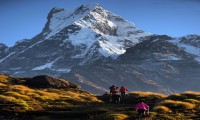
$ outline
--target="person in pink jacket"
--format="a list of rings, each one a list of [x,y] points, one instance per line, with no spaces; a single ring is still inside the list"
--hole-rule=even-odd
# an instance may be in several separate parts
[[[149,106],[143,102],[142,101],[135,106],[136,110],[137,111],[138,111],[140,117],[143,117],[141,116],[145,115],[145,111],[148,110]]]

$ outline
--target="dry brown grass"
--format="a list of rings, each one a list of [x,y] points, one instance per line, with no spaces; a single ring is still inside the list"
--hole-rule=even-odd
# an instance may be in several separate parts
[[[157,93],[151,92],[146,92],[134,91],[136,92],[132,92],[128,95],[134,95],[138,97],[150,97],[163,98],[168,97],[164,94]]]
[[[194,104],[200,105],[200,101],[195,99],[186,99],[182,101],[184,102],[188,102]]]
[[[164,100],[166,101],[161,102],[161,105],[165,106],[171,109],[171,110],[180,109],[184,110],[185,108],[185,110],[188,109],[192,109],[196,107],[196,105],[191,103],[179,101],[168,100]]]
[[[10,78],[9,76],[2,74],[0,74],[0,82],[3,83],[8,83],[8,82]]]
[[[12,91],[18,92],[22,94],[30,93],[35,91],[35,90],[30,88],[23,85],[12,85],[11,88]]]
[[[26,101],[30,100],[30,97],[26,95],[23,95],[17,92],[13,92],[10,91],[6,92],[5,91],[4,95],[13,97],[17,99],[19,99],[26,100]]]
[[[186,99],[188,98],[184,95],[178,94],[174,94],[170,95],[166,98],[170,100],[174,100],[177,101],[175,100],[181,101],[185,99]]]
[[[0,103],[11,103],[16,101],[16,98],[15,98],[11,96],[0,95]]]
[[[121,113],[106,113],[108,114],[104,114],[98,117],[97,120],[126,120],[129,116],[125,114]]]
[[[0,88],[5,87],[1,93],[0,98],[0,104],[10,104],[14,107],[8,106],[4,106],[6,107],[2,108],[10,111],[34,111],[48,109],[63,109],[67,107],[72,107],[72,104],[82,104],[92,102],[102,102],[95,97],[95,96],[87,92],[82,91],[77,89],[78,90],[70,89],[51,89],[53,88],[45,89],[33,89],[23,85],[12,85],[11,81],[9,80],[12,78],[5,75],[0,74]]]
[[[199,98],[200,100],[200,92],[194,92],[190,91],[180,94],[174,94],[167,97],[166,95],[158,93],[148,92],[139,92],[141,91],[132,92],[122,100],[124,100],[123,103],[118,105],[105,103],[105,104],[94,95],[84,91],[78,89],[70,88],[66,88],[58,89],[54,88],[42,89],[35,89],[22,85],[25,84],[22,79],[21,82],[14,82],[19,79],[14,79],[5,75],[0,74],[0,87],[4,87],[0,93],[0,103],[1,105],[5,104],[5,106],[1,107],[0,106],[0,110],[17,111],[17,112],[28,111],[35,111],[46,110],[50,111],[69,110],[75,110],[77,113],[78,109],[76,108],[81,108],[83,112],[87,111],[87,115],[88,110],[93,111],[99,110],[105,112],[100,115],[99,116],[101,120],[124,120],[133,119],[137,117],[137,112],[132,110],[134,106],[138,101],[142,100],[149,105],[152,110],[152,107],[155,114],[154,117],[165,112],[167,116],[162,118],[169,118],[168,115],[172,118],[174,118],[170,116],[171,112],[177,111],[181,113],[177,118],[186,118],[181,115],[188,111],[195,111],[199,112],[200,110],[199,108],[197,108],[200,103]],[[93,117],[92,114],[90,118],[95,117],[95,113]],[[6,104],[11,104],[11,106],[7,106]],[[13,85],[14,83],[21,85]],[[107,98],[110,98],[109,94]],[[178,111],[180,109],[183,111]],[[152,118],[152,113],[151,116]]]
[[[171,109],[165,106],[157,106],[152,110],[155,111],[158,113],[171,113],[173,111]]]
[[[186,96],[188,100],[189,99],[196,99],[200,100],[200,92],[187,91],[187,92],[180,94]]]
[[[6,87],[8,85],[1,83],[0,82],[0,87]]]
[[[182,94],[187,94],[190,95],[188,94],[193,95],[200,95],[200,92],[191,91],[187,91]]]

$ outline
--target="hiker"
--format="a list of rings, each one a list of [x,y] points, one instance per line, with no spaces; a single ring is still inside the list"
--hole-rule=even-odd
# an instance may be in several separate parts
[[[121,96],[119,95],[118,94],[118,87],[115,86],[115,85],[111,85],[113,86],[109,87],[111,96],[110,102],[119,103],[120,101]]]
[[[118,90],[117,89],[119,88],[114,85],[113,84],[110,88],[109,86],[110,92],[110,94],[113,95],[118,93]]]
[[[121,87],[120,89],[121,95],[122,98],[126,96],[126,92],[128,92],[128,89],[126,87],[122,86]]]
[[[141,101],[135,106],[136,110],[137,112],[138,110],[139,117],[143,117],[145,115],[145,111],[150,109],[149,108],[149,106],[148,105]],[[148,112],[149,115],[149,110]]]

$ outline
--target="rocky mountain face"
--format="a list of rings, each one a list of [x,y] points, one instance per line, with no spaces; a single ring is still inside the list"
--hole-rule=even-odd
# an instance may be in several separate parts
[[[32,88],[38,88],[36,89],[47,88],[57,88],[72,89],[77,89],[81,88],[79,86],[72,83],[66,80],[62,79],[54,78],[49,76],[43,75],[39,75],[41,76],[36,76],[32,78],[22,78],[26,81],[25,82],[24,84]]]
[[[59,8],[53,8],[48,15],[46,24],[44,27],[42,32],[31,39],[19,41],[12,47],[8,48],[8,47],[0,43],[0,72],[17,76],[32,76],[44,74],[67,79],[71,81],[79,84],[86,90],[96,93],[101,93],[106,91],[110,85],[115,84],[118,86],[124,85],[128,87],[130,91],[135,90],[160,92],[165,93],[180,92],[190,90],[199,90],[198,83],[200,67],[200,36],[196,35],[190,35],[179,38],[174,38],[164,35],[154,35],[137,29],[135,25],[125,20],[121,17],[106,10],[97,4],[90,4],[86,5],[83,5],[71,11],[67,11]]]
[[[6,51],[8,48],[9,47],[4,44],[0,43],[0,57],[3,57],[5,55]]]

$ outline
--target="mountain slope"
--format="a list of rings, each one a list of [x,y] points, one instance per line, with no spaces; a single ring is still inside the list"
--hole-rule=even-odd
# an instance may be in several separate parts
[[[60,8],[53,8],[48,15],[46,23],[41,33],[30,39],[19,41],[12,47],[9,48],[4,45],[0,45],[1,52],[0,53],[0,72],[17,76],[32,76],[44,74],[66,79],[79,84],[85,89],[97,93],[101,93],[106,91],[110,85],[115,84],[118,86],[125,85],[131,90],[152,91],[161,92],[169,94],[173,92],[179,92],[189,90],[199,90],[198,82],[200,68],[199,63],[199,35],[190,35],[179,38],[174,38],[164,35],[154,35],[137,29],[135,25],[123,19],[123,18],[104,9],[99,4],[86,4],[88,5],[83,5],[71,11],[67,11]],[[180,87],[181,85],[185,87]]]
[[[193,54],[189,53],[177,45],[173,44],[173,38],[166,36],[161,36],[153,35],[155,36],[148,37],[142,42],[133,47],[127,49],[126,53],[118,57],[118,59],[112,60],[112,59],[105,62],[98,61],[92,65],[88,66],[84,66],[78,69],[78,71],[71,71],[69,76],[66,76],[72,80],[78,80],[83,83],[91,84],[90,82],[97,84],[95,85],[103,86],[103,91],[107,88],[112,84],[116,84],[117,86],[126,85],[130,90],[151,91],[155,91],[167,94],[170,94],[174,92],[178,92],[191,90],[198,91],[199,89],[197,83],[199,83],[198,78],[200,77],[198,73],[200,70],[200,65]],[[94,89],[90,90],[88,87],[84,89],[87,89],[91,91],[95,91]],[[64,73],[62,77],[65,77]],[[96,87],[100,89],[102,88]]]
[[[8,75],[2,74],[0,74],[0,111],[9,112],[17,112],[34,111],[55,110],[55,111],[65,107],[74,107],[74,105],[81,105],[86,103],[97,103],[102,102],[99,100],[93,95],[86,91],[81,90],[78,86],[65,80],[48,76],[36,76],[32,78],[23,78],[13,77]]]
[[[22,41],[14,46],[8,50],[7,56],[2,56],[0,64],[4,64],[6,66],[5,69],[11,64],[15,64],[17,62],[20,66],[10,65],[15,69],[22,67],[26,71],[31,69],[34,70],[39,70],[50,69],[54,71],[70,71],[72,67],[76,66],[77,64],[82,65],[89,62],[89,63],[97,59],[108,57],[110,56],[115,57],[125,52],[125,49],[139,42],[139,38],[149,35],[149,33],[146,33],[140,30],[137,30],[134,25],[122,19],[121,17],[107,11],[102,8],[98,5],[83,5],[78,8],[72,11],[73,12],[68,12],[63,9],[56,8],[52,9],[48,16],[48,20],[42,32],[31,40]],[[28,61],[27,64],[21,64],[20,61]],[[70,63],[63,66],[64,65],[56,65],[60,63]],[[30,64],[30,58],[33,61]],[[59,67],[58,68],[54,68],[55,65]],[[75,61],[75,64],[71,63]],[[11,60],[16,59],[13,61]],[[54,66],[51,65],[55,64]]]
[[[199,101],[200,92],[187,92],[179,94],[174,94],[167,96],[163,94],[156,93],[150,92],[131,92],[126,96],[122,99],[121,104],[116,104],[110,103],[110,94],[98,95],[93,95],[86,91],[81,90],[78,86],[65,80],[48,76],[41,75],[30,78],[20,78],[7,75],[3,74],[0,74],[0,118],[3,120],[17,120],[21,119],[26,120],[28,119],[33,120],[37,119],[64,120],[68,119],[72,120],[83,119],[81,120],[95,119],[100,120],[117,119],[121,120],[128,119],[137,119],[138,117],[137,110],[136,112],[134,106],[141,100],[150,106],[150,114],[149,119],[167,119],[171,120],[178,119],[198,119],[200,115],[199,110],[200,99]],[[34,83],[38,83],[37,85]]]

